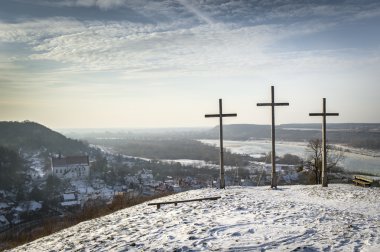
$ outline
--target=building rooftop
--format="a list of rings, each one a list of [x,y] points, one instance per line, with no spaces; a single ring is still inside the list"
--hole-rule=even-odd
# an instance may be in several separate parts
[[[52,158],[52,166],[55,167],[64,167],[68,165],[73,165],[78,164],[85,165],[89,165],[89,160],[88,156],[66,156],[68,157],[64,157]]]

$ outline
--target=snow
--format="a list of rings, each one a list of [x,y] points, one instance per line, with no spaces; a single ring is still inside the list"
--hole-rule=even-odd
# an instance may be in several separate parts
[[[80,205],[80,202],[75,200],[71,201],[69,201],[61,202],[61,205],[64,206],[75,206]]]
[[[34,211],[40,210],[42,208],[42,204],[35,201],[26,201],[24,202],[19,203],[19,205],[14,209],[19,212]]]
[[[23,155],[24,159],[28,160],[29,168],[28,173],[31,177],[33,179],[38,179],[44,177],[46,174],[45,170],[44,172],[45,163],[45,159],[42,154],[41,151],[35,151],[37,152],[23,153]]]
[[[326,188],[318,186],[282,186],[275,190],[264,187],[229,187],[225,191],[212,188],[189,191],[154,200],[156,202],[219,196],[223,197],[216,201],[209,201],[182,203],[176,205],[163,205],[157,210],[155,206],[149,206],[145,203],[119,211],[104,217],[88,221],[14,249],[13,251],[63,251],[67,250],[90,251],[230,251],[380,251],[380,188],[364,188],[351,185],[333,184]]]
[[[211,166],[220,167],[216,165],[211,163],[212,162],[207,162],[203,160],[199,160],[185,159],[163,159],[162,162],[169,163],[179,163],[184,166],[193,166],[199,168],[204,167]]]
[[[70,182],[71,187],[70,190],[70,194],[67,190],[67,193],[63,195],[65,202],[69,202],[73,201],[73,203],[67,203],[67,204],[63,202],[62,206],[68,206],[68,204],[76,204],[78,203],[83,206],[86,201],[90,199],[97,199],[101,198],[107,200],[111,200],[116,192],[112,187],[108,187],[103,181],[98,179],[94,180],[90,183],[79,179],[72,179]],[[75,194],[71,193],[75,191]]]
[[[72,192],[71,194],[63,194],[64,201],[66,201],[75,200],[75,196]]]

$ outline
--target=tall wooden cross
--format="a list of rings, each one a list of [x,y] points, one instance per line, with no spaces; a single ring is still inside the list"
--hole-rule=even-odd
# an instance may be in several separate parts
[[[225,189],[224,166],[223,147],[223,122],[222,118],[225,117],[236,117],[237,115],[236,113],[230,114],[223,114],[222,109],[222,99],[219,99],[219,114],[206,114],[205,116],[206,118],[213,117],[219,117],[220,129],[219,128],[220,142],[220,187],[221,189]]]
[[[328,185],[327,177],[326,173],[327,163],[327,153],[326,142],[327,144],[326,137],[326,117],[329,116],[339,116],[339,113],[326,113],[326,98],[323,98],[323,108],[322,113],[309,113],[309,116],[322,116],[323,120],[322,125],[322,187],[327,187]]]
[[[272,112],[272,119],[271,132],[272,144],[271,161],[272,165],[271,182],[271,188],[277,188],[277,182],[276,167],[276,163],[275,156],[276,158],[275,149],[275,106],[289,106],[289,103],[275,103],[274,100],[274,86],[271,86],[271,103],[257,103],[257,106],[271,106]]]

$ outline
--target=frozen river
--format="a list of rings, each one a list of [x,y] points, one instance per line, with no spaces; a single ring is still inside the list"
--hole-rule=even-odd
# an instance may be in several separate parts
[[[370,173],[374,175],[380,176],[380,157],[378,152],[376,156],[365,155],[349,152],[345,152],[345,158],[341,164],[346,170],[356,172],[360,171],[363,172]],[[264,153],[267,153],[271,151],[271,142],[263,140],[257,140],[253,141],[224,141],[224,147],[230,151],[234,153],[247,154],[256,157]],[[276,155],[281,156],[288,153],[299,156],[305,158],[307,155],[306,150],[307,142],[282,142],[278,141],[280,142],[276,142]],[[219,140],[199,140],[203,143],[219,146]],[[363,150],[353,149],[351,150],[357,150],[354,152],[361,152]]]

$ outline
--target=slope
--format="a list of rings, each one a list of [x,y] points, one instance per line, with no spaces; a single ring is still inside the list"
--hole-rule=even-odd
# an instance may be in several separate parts
[[[20,122],[0,122],[0,145],[17,151],[21,149],[24,151],[34,151],[44,149],[50,152],[56,153],[61,152],[66,155],[71,154],[77,154],[81,152],[85,152],[89,149],[87,145],[80,141],[67,138],[61,134],[50,129],[38,123],[28,121]]]
[[[266,187],[233,187],[226,190],[206,189],[190,191],[170,196],[163,200],[185,199],[212,196],[222,196],[221,200],[179,204],[178,206],[164,205],[158,211],[154,207],[143,204],[111,214],[102,218],[91,220],[17,248],[12,251],[61,251],[65,250],[86,251],[208,251],[380,251],[380,215],[379,188],[361,188],[350,185],[334,184],[325,189],[318,186],[290,186],[282,187],[277,190],[271,190]]]

